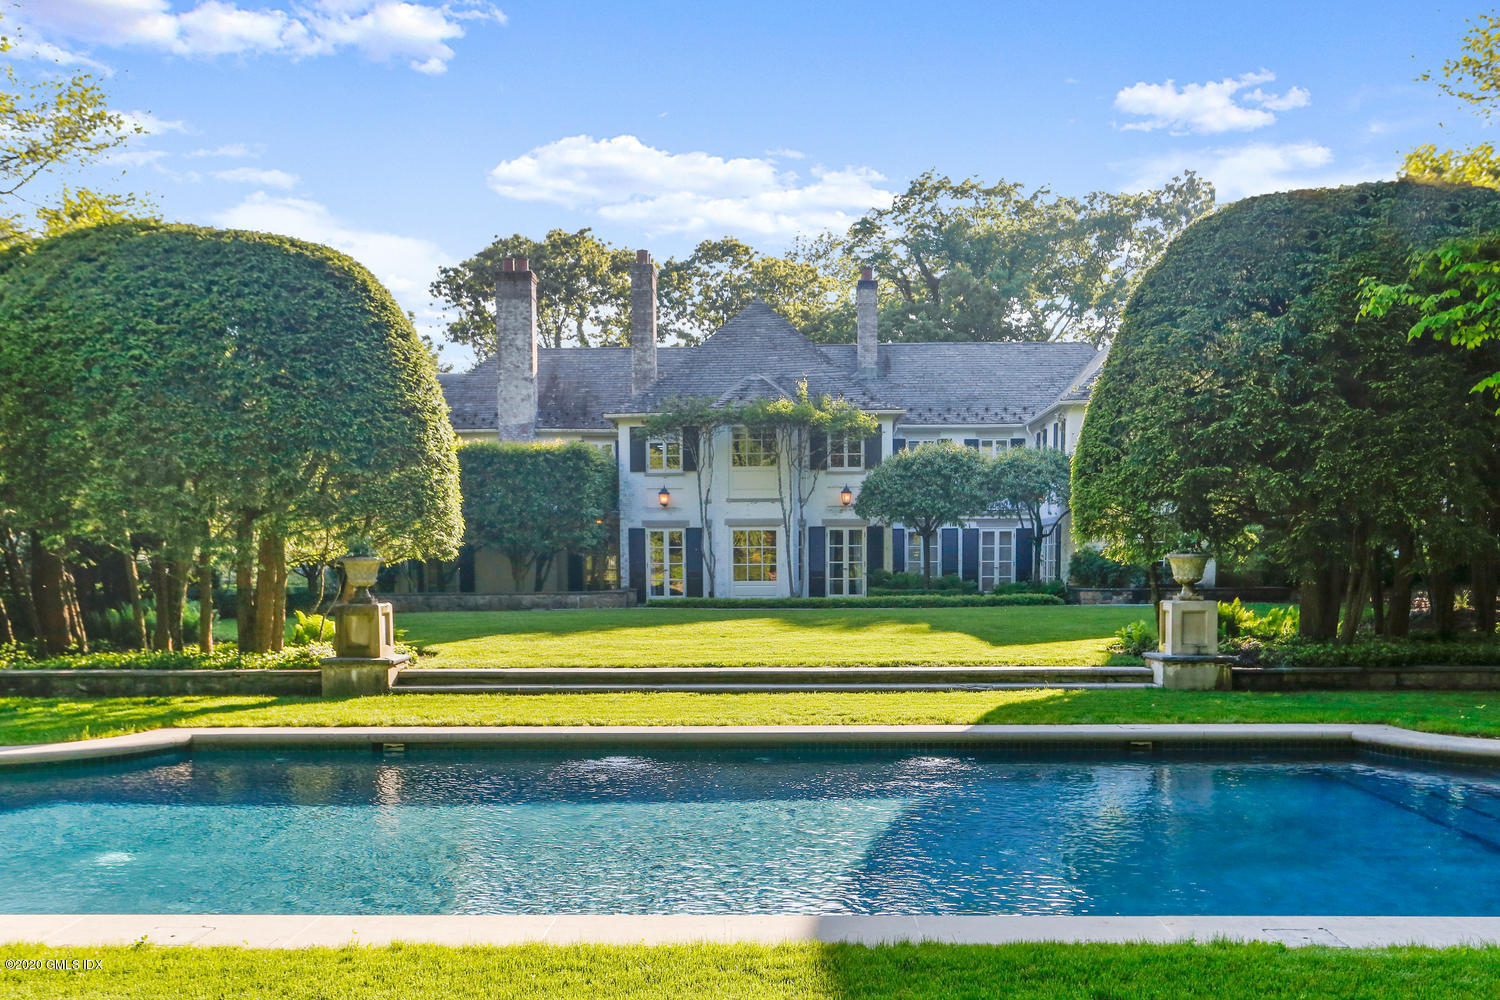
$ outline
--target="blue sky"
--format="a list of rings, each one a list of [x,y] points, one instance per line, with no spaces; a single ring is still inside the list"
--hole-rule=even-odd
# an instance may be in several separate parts
[[[1487,9],[1388,3],[769,3],[491,4],[486,0],[24,0],[6,19],[23,30],[15,55],[34,73],[58,59],[101,73],[115,105],[150,127],[109,168],[123,186],[152,194],[170,220],[271,230],[331,244],[365,262],[429,328],[441,325],[425,289],[439,265],[459,261],[499,234],[591,226],[606,239],[668,256],[726,232],[773,251],[799,233],[842,226],[925,170],[1016,180],[1066,193],[1141,188],[1191,167],[1216,182],[1222,201],[1270,190],[1392,177],[1403,151],[1421,142],[1466,146],[1486,137],[1472,116],[1413,77],[1455,53],[1465,19]]]

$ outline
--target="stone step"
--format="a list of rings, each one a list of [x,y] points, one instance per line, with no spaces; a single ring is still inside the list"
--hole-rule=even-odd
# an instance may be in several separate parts
[[[978,666],[954,667],[572,668],[492,668],[470,669],[412,668],[399,672],[393,690],[417,693],[447,692],[540,693],[673,690],[680,691],[873,690],[963,690],[1079,686],[1145,686],[1152,681],[1149,667],[1050,667]]]

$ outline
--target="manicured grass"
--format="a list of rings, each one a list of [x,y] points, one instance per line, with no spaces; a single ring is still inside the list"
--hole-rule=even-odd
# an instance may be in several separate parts
[[[1500,736],[1500,692],[1311,692],[1275,693],[1166,691],[1157,689],[1089,690],[1036,689],[1007,691],[700,694],[676,692],[566,695],[394,695],[334,701],[307,698],[241,696],[83,699],[0,698],[0,744],[22,744],[98,737],[172,726],[566,725],[1023,724],[1193,722],[1384,723],[1433,732]]]
[[[1000,946],[900,945],[871,948],[843,945],[562,946],[474,947],[403,946],[292,950],[216,948],[114,948],[48,949],[24,945],[0,945],[5,958],[91,959],[103,963],[95,970],[63,973],[0,971],[0,993],[15,1000],[87,997],[114,1000],[216,1000],[223,997],[425,1000],[550,1000],[554,998],[772,1000],[963,1000],[1002,997],[1012,1000],[1152,1000],[1189,997],[1219,1000],[1343,1000],[1479,1000],[1500,995],[1500,948],[1348,950],[1212,943],[1199,945],[1021,944]]]
[[[1114,632],[1129,622],[1150,617],[1149,608],[1054,606],[914,609],[743,610],[642,608],[624,610],[403,614],[396,618],[409,643],[436,648],[440,655],[423,661],[422,666],[483,667],[931,664],[1082,665],[1141,662],[1138,658],[1112,657],[1108,651]]]

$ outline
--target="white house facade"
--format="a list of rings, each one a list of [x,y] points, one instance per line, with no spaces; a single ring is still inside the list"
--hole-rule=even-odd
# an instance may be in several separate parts
[[[497,352],[468,373],[440,375],[455,429],[463,440],[583,441],[614,452],[619,470],[619,551],[608,572],[643,600],[689,597],[863,596],[871,569],[921,572],[921,539],[902,525],[867,524],[852,508],[867,474],[896,451],[943,439],[991,453],[1018,447],[1073,449],[1103,353],[1084,343],[878,343],[875,306],[876,283],[867,270],[856,291],[857,344],[815,345],[762,302],[756,301],[696,347],[656,346],[656,268],[642,250],[632,268],[631,347],[539,349],[535,340],[535,278],[524,258],[506,262],[497,293]],[[842,398],[878,420],[879,434],[860,440],[808,438],[795,469],[780,460],[774,438],[742,427],[718,426],[687,447],[680,435],[649,436],[644,424],[676,399],[697,398],[724,405],[795,395],[802,383],[813,397]],[[928,554],[935,574],[957,574],[985,591],[1005,583],[1059,579],[1072,548],[1065,523],[1050,532],[1036,566],[1030,530],[1011,518],[985,518],[943,527]],[[574,558],[554,586],[566,590],[600,574]],[[462,589],[490,590],[495,571],[471,567]]]

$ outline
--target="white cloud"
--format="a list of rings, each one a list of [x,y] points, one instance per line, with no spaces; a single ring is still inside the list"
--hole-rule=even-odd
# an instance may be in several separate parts
[[[1335,155],[1329,147],[1309,140],[1284,144],[1252,143],[1165,155],[1134,164],[1135,178],[1126,186],[1135,191],[1157,186],[1188,168],[1213,182],[1220,204],[1255,194],[1312,187],[1325,187],[1386,178],[1392,175],[1391,167],[1367,162],[1351,165],[1337,164]]]
[[[112,68],[81,53],[75,52],[38,37],[25,36],[9,38],[10,46],[4,54],[5,58],[20,60],[32,60],[47,61],[62,65],[77,65],[94,70],[106,76],[114,75]]]
[[[814,165],[806,178],[780,168],[769,158],[725,158],[702,152],[671,153],[647,145],[631,134],[601,140],[584,135],[560,139],[496,166],[489,175],[490,186],[502,196],[516,200],[546,202],[572,209],[593,211],[606,220],[634,223],[649,233],[731,230],[778,236],[846,226],[870,207],[888,205],[893,193],[880,186],[885,178],[873,169],[854,166],[835,171]]]
[[[297,58],[354,50],[373,60],[404,59],[420,73],[442,73],[455,53],[447,42],[465,35],[465,21],[506,24],[505,14],[482,0],[455,0],[439,4],[401,0],[316,0],[284,9],[273,7],[251,9],[226,0],[205,0],[178,12],[170,0],[50,0],[24,16],[34,27],[87,44],[148,47],[183,56],[211,57],[228,54],[279,54]]]
[[[1122,129],[1146,131],[1166,128],[1174,134],[1214,134],[1232,131],[1249,131],[1273,124],[1276,120],[1275,112],[1307,106],[1311,99],[1309,91],[1295,86],[1280,94],[1264,91],[1257,85],[1272,82],[1276,75],[1265,69],[1216,82],[1187,84],[1179,88],[1172,79],[1158,84],[1140,82],[1118,91],[1113,105],[1119,111],[1146,119],[1123,124]],[[1248,87],[1255,88],[1241,94]]]
[[[132,110],[119,113],[125,128],[133,133],[138,127],[141,134],[152,135],[176,132],[187,133],[191,131],[183,120],[164,120],[147,111]]]
[[[283,189],[289,189],[295,186],[299,179],[297,175],[276,169],[265,169],[250,167],[239,167],[214,172],[211,176],[222,181]]]
[[[404,308],[423,315],[429,312],[427,286],[437,273],[438,267],[451,262],[435,243],[425,239],[357,228],[340,221],[324,205],[310,200],[272,195],[259,191],[247,197],[237,205],[213,216],[212,222],[218,226],[275,233],[326,245],[349,255],[365,266],[393,293]]]
[[[247,143],[237,142],[210,148],[202,148],[188,152],[184,156],[190,158],[199,158],[208,157],[234,159],[255,158],[262,154],[259,148],[252,149]]]

